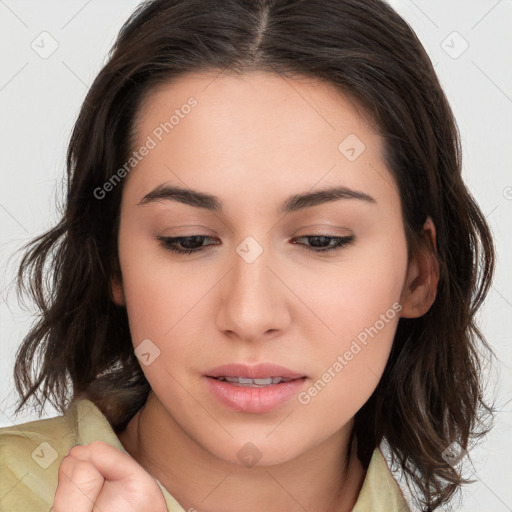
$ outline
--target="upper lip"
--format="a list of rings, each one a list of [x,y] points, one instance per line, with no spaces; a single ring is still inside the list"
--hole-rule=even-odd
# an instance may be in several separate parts
[[[279,365],[268,363],[261,363],[254,365],[235,363],[233,364],[228,364],[216,367],[206,372],[206,376],[211,377],[244,377],[254,379],[261,379],[273,377],[281,377],[289,379],[296,379],[306,377],[306,376]]]

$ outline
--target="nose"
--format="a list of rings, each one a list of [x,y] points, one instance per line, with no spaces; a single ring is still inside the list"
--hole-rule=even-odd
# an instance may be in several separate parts
[[[277,264],[271,261],[270,252],[265,249],[253,239],[246,244],[240,244],[230,260],[231,266],[230,271],[221,284],[219,306],[217,313],[217,327],[232,338],[244,341],[254,341],[273,338],[286,329],[290,320],[290,314],[288,302],[291,298],[286,293],[286,287],[280,278]]]

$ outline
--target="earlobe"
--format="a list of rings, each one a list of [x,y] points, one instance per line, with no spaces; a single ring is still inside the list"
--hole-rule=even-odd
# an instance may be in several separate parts
[[[110,286],[110,291],[111,297],[114,303],[119,306],[125,306],[124,292],[121,280],[118,276],[111,277]]]
[[[401,317],[408,318],[415,318],[424,315],[430,308],[434,302],[437,294],[437,288],[439,280],[439,265],[435,254],[437,247],[435,227],[431,218],[429,217],[423,227],[421,244],[415,254],[411,256],[408,268],[401,299],[402,306]]]

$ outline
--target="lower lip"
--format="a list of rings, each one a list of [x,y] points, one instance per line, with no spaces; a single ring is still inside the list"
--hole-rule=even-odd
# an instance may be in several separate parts
[[[223,381],[210,377],[206,377],[207,385],[210,391],[221,403],[234,410],[249,413],[263,413],[271,411],[281,406],[293,396],[298,394],[300,390],[303,386],[306,378],[302,378],[267,386],[260,387],[242,386]]]

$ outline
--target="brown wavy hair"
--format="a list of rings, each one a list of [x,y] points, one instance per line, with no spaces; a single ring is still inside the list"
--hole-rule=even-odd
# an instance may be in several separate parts
[[[47,400],[63,413],[73,398],[87,396],[102,410],[116,431],[121,431],[146,399],[150,388],[133,350],[126,309],[114,303],[110,287],[111,276],[120,275],[117,245],[122,182],[100,201],[94,194],[127,160],[133,149],[136,115],[145,99],[158,84],[168,83],[185,73],[213,70],[242,73],[258,69],[286,76],[312,77],[332,84],[374,121],[384,142],[385,160],[399,187],[409,253],[419,248],[421,228],[429,215],[436,226],[440,277],[436,300],[428,312],[418,319],[400,318],[389,360],[375,392],[354,417],[359,457],[366,468],[373,450],[383,441],[388,444],[392,460],[401,467],[423,510],[432,510],[448,502],[465,480],[441,455],[453,441],[466,449],[489,430],[494,410],[483,397],[482,364],[494,355],[475,322],[475,314],[488,292],[494,269],[494,247],[487,222],[461,179],[461,150],[457,124],[427,54],[411,27],[382,0],[155,0],[142,3],[122,27],[105,64],[87,93],[72,133],[67,154],[67,195],[59,224],[27,244],[17,275],[18,298],[27,293],[36,302],[41,314],[18,350],[14,375],[19,397],[17,412],[32,402],[40,412]]]

